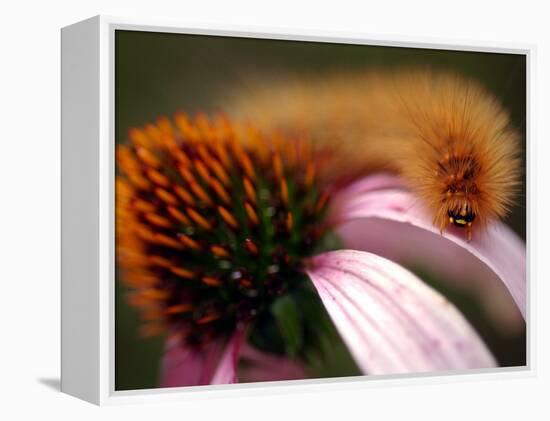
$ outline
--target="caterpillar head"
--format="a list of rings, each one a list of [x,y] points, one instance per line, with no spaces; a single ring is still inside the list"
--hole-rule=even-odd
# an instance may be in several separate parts
[[[455,74],[425,72],[398,79],[395,86],[398,91],[398,117],[391,121],[391,126],[400,128],[395,143],[398,169],[424,202],[427,208],[433,212],[433,223],[442,232],[448,227],[453,226],[463,230],[468,241],[488,227],[490,222],[505,217],[513,204],[520,185],[520,134],[512,127],[510,117],[498,99],[478,83]]]
[[[465,228],[467,233],[467,238],[469,242],[471,239],[472,226],[476,218],[476,214],[471,210],[467,204],[464,204],[461,210],[448,210],[447,214],[448,216],[448,222],[459,228]]]
[[[449,223],[456,227],[465,229],[468,241],[471,241],[473,225],[479,222],[480,204],[482,201],[481,192],[478,185],[479,177],[481,169],[478,161],[470,154],[463,154],[454,152],[445,154],[444,158],[438,163],[438,174],[441,185],[441,194],[439,211],[436,215],[436,222],[442,231]]]
[[[437,196],[432,198],[436,211],[434,223],[442,231],[449,225],[464,229],[468,241],[472,240],[472,232],[482,230],[491,219],[504,217],[513,201],[518,179],[518,169],[519,161],[513,152],[492,149],[494,154],[485,152],[481,154],[482,148],[475,142],[470,141],[457,145],[450,146],[437,163],[437,168],[433,192],[438,191]],[[500,141],[509,140],[501,137]]]

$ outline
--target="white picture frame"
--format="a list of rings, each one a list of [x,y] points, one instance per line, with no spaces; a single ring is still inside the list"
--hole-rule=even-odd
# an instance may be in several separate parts
[[[99,405],[204,398],[212,396],[239,396],[243,394],[283,393],[361,387],[377,387],[381,384],[433,383],[533,376],[536,370],[533,342],[533,295],[536,288],[528,270],[527,367],[466,371],[462,373],[338,378],[235,385],[125,391],[114,391],[114,199],[114,31],[129,30],[324,42],[329,42],[469,51],[522,54],[526,56],[527,70],[527,192],[531,192],[534,154],[530,116],[534,46],[473,43],[464,44],[452,40],[388,39],[360,34],[327,33],[306,31],[289,34],[268,28],[262,33],[251,31],[247,28],[227,26],[221,27],[188,28],[177,22],[171,22],[97,16],[62,29],[62,310],[62,369],[61,388],[63,392]],[[531,232],[532,207],[529,206],[526,231]],[[527,248],[528,268],[531,267],[530,238],[528,234]]]

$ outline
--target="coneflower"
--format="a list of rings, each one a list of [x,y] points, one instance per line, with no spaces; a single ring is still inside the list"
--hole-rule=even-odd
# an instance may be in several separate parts
[[[142,335],[163,334],[167,335],[167,353],[164,361],[162,386],[236,382],[239,352],[258,353],[247,342],[247,327],[271,306],[276,299],[311,281],[358,365],[366,373],[390,373],[493,366],[495,361],[478,336],[456,309],[412,274],[391,261],[370,253],[347,250],[323,252],[324,239],[341,223],[358,218],[398,219],[429,231],[433,228],[419,206],[413,206],[414,197],[397,178],[389,176],[368,177],[342,189],[331,176],[333,168],[340,166],[339,175],[346,173],[345,160],[336,151],[319,150],[307,137],[287,139],[275,134],[266,136],[253,128],[234,124],[222,117],[211,120],[202,115],[190,120],[185,114],[177,114],[173,121],[162,117],[154,124],[130,131],[130,142],[117,147],[117,258],[121,277],[134,291],[129,298],[130,304],[139,308],[143,319]],[[484,243],[467,243],[451,231],[449,239],[468,250],[507,285],[520,308],[524,308],[525,274],[511,280],[509,274],[503,273],[501,257],[487,256]],[[510,248],[504,261],[521,258],[525,250],[521,244]],[[373,201],[368,198],[385,193],[385,197]],[[284,366],[283,358],[271,365]],[[263,355],[263,361],[279,357]]]
[[[317,173],[321,158],[306,139],[286,144],[277,139],[262,139],[250,131],[246,144],[237,134],[234,127],[221,118],[215,126],[202,116],[193,126],[183,114],[175,117],[175,127],[167,120],[161,119],[158,125],[131,131],[132,146],[119,146],[117,153],[119,167],[124,175],[118,179],[118,260],[124,268],[124,278],[128,284],[140,288],[129,300],[145,311],[143,316],[151,321],[142,328],[146,335],[168,327],[184,344],[199,346],[233,330],[237,323],[248,321],[271,304],[272,300],[305,278],[302,266],[305,258],[313,254],[314,248],[325,231],[323,223],[329,191],[317,181]]]

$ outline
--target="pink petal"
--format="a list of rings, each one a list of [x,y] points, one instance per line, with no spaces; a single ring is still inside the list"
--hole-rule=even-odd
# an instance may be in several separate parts
[[[223,342],[220,341],[211,343],[204,349],[198,350],[187,347],[183,347],[179,341],[169,341],[166,346],[167,350],[162,361],[160,387],[174,387],[204,385],[209,384],[211,380],[223,349]]]
[[[353,198],[362,193],[395,188],[402,189],[404,186],[401,179],[393,175],[385,173],[378,173],[367,177],[362,178],[349,185],[344,189],[339,192],[338,199],[339,202]]]
[[[453,305],[407,270],[388,260],[369,253],[350,250],[340,250],[323,254],[312,258],[308,273],[328,312],[360,368],[366,373],[377,374],[420,372],[439,370],[494,367],[496,362],[477,334]]]
[[[239,370],[239,378],[241,382],[275,381],[303,379],[309,377],[303,365],[297,361],[291,359],[261,351],[250,345],[244,344],[241,350],[241,366]]]
[[[245,328],[238,328],[230,339],[221,358],[218,366],[214,374],[210,383],[213,384],[230,384],[238,382],[237,371],[240,354],[240,349],[245,339]]]
[[[515,335],[525,329],[525,321],[507,288],[498,276],[484,263],[465,249],[444,237],[412,225],[389,220],[374,218],[366,218],[347,222],[338,227],[337,232],[344,241],[345,248],[368,251],[387,258],[406,267],[427,272],[433,278],[448,285],[454,289],[463,291],[479,302],[480,307],[494,328],[504,335]]]
[[[416,197],[400,185],[397,176],[393,185],[386,179],[389,188],[369,188],[368,180],[376,177],[367,178],[343,190],[334,200],[335,206],[331,213],[332,220],[340,225],[338,231],[348,247],[364,249],[404,263],[420,263],[440,270],[440,272],[464,279],[474,273],[483,275],[482,280],[489,279],[488,284],[501,282],[505,285],[523,316],[525,316],[526,300],[526,269],[525,244],[505,225],[499,222],[494,222],[486,229],[475,233],[471,242],[467,242],[464,230],[449,226],[442,235],[432,223],[433,218],[422,206]],[[361,220],[370,223],[358,225],[356,221]]]

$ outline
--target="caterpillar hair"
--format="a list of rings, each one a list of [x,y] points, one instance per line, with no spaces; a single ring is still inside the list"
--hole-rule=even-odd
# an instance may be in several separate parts
[[[250,95],[237,94],[225,107],[237,118],[249,119],[267,130],[306,132],[316,142],[336,143],[348,156],[347,168],[352,165],[365,172],[383,169],[399,174],[433,214],[433,222],[442,232],[450,224],[465,229],[467,240],[471,239],[473,231],[484,228],[492,219],[505,217],[512,204],[519,185],[520,165],[519,133],[512,127],[509,115],[494,95],[477,82],[454,73],[416,70],[397,72],[344,73],[265,83],[251,91]]]

